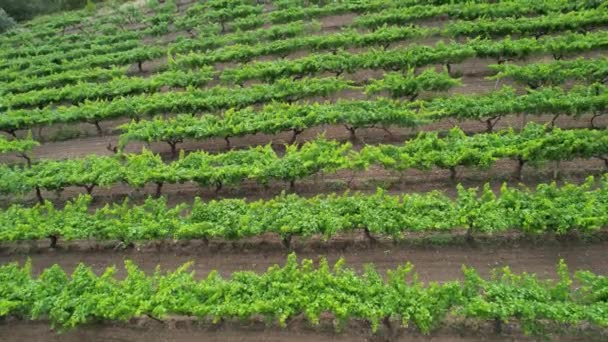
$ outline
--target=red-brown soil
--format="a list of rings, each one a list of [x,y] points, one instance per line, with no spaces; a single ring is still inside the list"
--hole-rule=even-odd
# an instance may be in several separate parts
[[[54,332],[47,322],[31,322],[15,321],[8,324],[0,323],[0,334],[5,342],[19,342],[23,341],[40,342],[79,342],[83,341],[96,342],[200,342],[324,342],[373,342],[388,341],[382,336],[372,336],[364,322],[355,322],[339,333],[335,333],[328,319],[323,328],[312,328],[304,321],[295,323],[284,329],[266,325],[262,322],[247,323],[245,328],[242,323],[225,324],[220,327],[212,326],[189,320],[178,320],[160,323],[149,320],[140,320],[135,324],[99,324],[61,333]],[[462,324],[454,324],[454,326],[440,329],[427,336],[422,335],[410,329],[401,332],[400,336],[391,340],[395,342],[471,342],[494,341],[498,342],[517,341],[533,341],[538,340],[516,332],[506,333],[499,335],[487,332],[492,330],[487,324],[472,327]],[[551,336],[550,340],[562,342],[571,341],[605,341],[604,335],[569,335],[567,336]]]
[[[492,240],[471,245],[438,241],[436,245],[429,243],[419,245],[411,244],[393,244],[386,240],[370,246],[361,233],[334,238],[326,243],[316,239],[296,243],[296,253],[299,258],[312,258],[316,260],[321,256],[326,257],[331,264],[342,256],[350,267],[361,270],[364,264],[373,263],[378,270],[383,271],[408,262],[412,262],[422,281],[445,281],[461,279],[461,265],[474,266],[483,276],[488,276],[491,269],[506,266],[511,267],[513,271],[535,273],[544,278],[556,278],[555,268],[560,259],[564,259],[571,270],[588,270],[601,274],[608,274],[608,263],[604,262],[608,245],[608,241],[603,240],[585,241],[572,237],[559,240],[546,238],[529,239],[504,237],[504,241]],[[165,270],[172,270],[189,261],[193,261],[192,270],[196,271],[197,277],[204,278],[211,270],[218,270],[223,276],[229,276],[233,271],[248,270],[263,272],[272,265],[284,263],[289,252],[280,245],[278,238],[266,236],[248,244],[233,247],[228,243],[205,246],[200,242],[190,241],[167,247],[146,246],[139,248],[123,250],[96,250],[92,247],[74,246],[69,249],[39,249],[35,252],[24,253],[27,248],[21,250],[0,250],[0,264],[15,261],[23,262],[31,257],[35,274],[54,264],[59,264],[70,273],[79,262],[89,265],[99,272],[111,265],[122,266],[124,260],[132,260],[148,273],[152,273],[158,264]]]

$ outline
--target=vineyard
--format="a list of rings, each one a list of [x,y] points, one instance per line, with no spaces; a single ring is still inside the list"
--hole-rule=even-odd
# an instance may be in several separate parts
[[[84,9],[48,14],[18,24],[0,35],[0,340],[5,341],[195,341],[500,341],[522,340],[605,341],[608,335],[608,176],[608,1],[596,0],[109,0],[91,2]]]

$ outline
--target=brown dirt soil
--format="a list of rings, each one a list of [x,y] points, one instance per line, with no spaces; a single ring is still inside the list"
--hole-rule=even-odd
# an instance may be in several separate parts
[[[356,14],[350,13],[349,14],[337,15],[324,17],[319,20],[324,31],[330,31],[333,29],[349,26],[357,16]]]
[[[339,333],[334,329],[331,316],[327,315],[321,318],[319,326],[313,327],[301,316],[295,318],[283,329],[267,324],[260,318],[245,322],[239,321],[225,321],[219,325],[186,317],[176,317],[157,322],[147,318],[132,319],[128,324],[120,323],[105,323],[92,325],[61,333],[57,333],[50,328],[48,322],[35,322],[11,321],[0,325],[0,333],[8,337],[5,341],[84,341],[144,341],[148,342],[165,341],[185,342],[202,341],[223,341],[234,342],[238,341],[269,342],[277,341],[298,342],[327,341],[364,341],[368,342],[401,341],[471,342],[476,341],[532,341],[537,340],[523,335],[518,324],[512,322],[507,325],[508,331],[500,335],[488,332],[493,329],[488,322],[466,322],[459,321],[449,322],[449,327],[441,327],[429,335],[422,335],[413,328],[398,329],[397,334],[388,340],[389,332],[381,329],[376,335],[372,335],[368,322],[352,321]],[[572,329],[574,333],[561,336],[550,335],[551,341],[603,341],[606,333],[584,327],[580,329]]]
[[[608,263],[604,262],[608,245],[606,239],[597,239],[591,242],[574,237],[565,237],[558,240],[546,237],[534,239],[524,238],[497,237],[486,244],[481,238],[477,244],[452,243],[422,244],[394,244],[384,239],[370,246],[362,233],[354,233],[349,236],[338,236],[325,243],[317,237],[306,242],[296,242],[296,252],[299,258],[312,258],[316,260],[322,255],[332,264],[340,258],[344,258],[348,266],[361,271],[364,264],[373,263],[380,272],[411,262],[423,281],[447,281],[461,279],[461,265],[473,266],[484,276],[489,276],[491,269],[508,266],[514,271],[534,273],[543,278],[556,278],[555,269],[560,259],[564,259],[571,271],[588,270],[601,274],[608,274]],[[233,272],[243,270],[262,272],[274,264],[284,264],[288,251],[281,246],[278,237],[263,236],[248,244],[242,243],[235,247],[229,243],[219,244],[211,243],[208,248],[199,241],[183,241],[167,247],[150,245],[126,250],[102,250],[73,245],[71,249],[40,249],[36,252],[0,249],[0,264],[16,261],[22,262],[31,257],[35,274],[56,263],[70,273],[80,262],[90,266],[98,273],[109,266],[119,265],[119,275],[125,275],[122,267],[124,260],[133,260],[144,272],[151,273],[158,264],[165,270],[173,270],[187,262],[193,261],[192,269],[199,279],[206,277],[210,271],[217,270],[224,276],[228,276]]]
[[[160,326],[154,328],[126,327],[107,325],[82,328],[62,334],[55,333],[49,328],[49,324],[44,322],[13,322],[9,324],[0,324],[0,335],[5,336],[4,342],[19,342],[23,341],[40,342],[62,341],[69,342],[91,341],[136,342],[163,342],[167,341],[180,342],[208,341],[227,342],[247,341],[256,342],[277,342],[281,341],[298,342],[329,341],[366,341],[366,337],[351,335],[341,335],[335,336],[310,333],[296,333],[289,331],[227,331],[223,329],[219,331],[208,331],[204,329],[189,328],[181,329],[167,328]],[[444,341],[461,341],[459,339]]]
[[[132,76],[149,76],[153,74],[158,72],[167,66],[167,57],[160,57],[152,60],[143,61],[142,66],[142,71],[140,72],[136,63],[131,66],[127,72],[127,75]]]

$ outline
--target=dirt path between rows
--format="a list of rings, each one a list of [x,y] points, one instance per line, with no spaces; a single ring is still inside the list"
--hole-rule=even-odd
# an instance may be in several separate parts
[[[509,265],[514,271],[535,273],[542,277],[555,278],[555,268],[560,259],[564,259],[572,270],[589,270],[602,274],[608,274],[608,265],[605,261],[608,251],[608,241],[589,243],[568,241],[562,242],[553,240],[534,243],[510,243],[503,245],[478,244],[477,246],[454,245],[422,246],[397,246],[386,243],[371,248],[359,243],[343,250],[329,244],[327,250],[300,248],[297,254],[299,258],[309,258],[318,259],[319,255],[324,255],[332,264],[342,256],[349,266],[361,271],[364,264],[372,263],[382,272],[408,262],[413,263],[421,279],[425,281],[447,281],[461,278],[461,265],[473,266],[486,277],[491,269]],[[238,270],[249,270],[263,272],[272,265],[284,263],[288,252],[281,248],[267,248],[262,251],[258,248],[244,248],[237,251],[218,251],[208,248],[198,248],[138,252],[134,249],[119,251],[106,250],[96,251],[78,251],[62,250],[25,254],[3,253],[0,257],[0,264],[14,261],[23,262],[29,257],[32,261],[35,274],[54,264],[59,264],[70,273],[80,262],[89,265],[99,272],[112,264],[121,267],[125,260],[132,260],[144,270],[150,274],[158,264],[165,270],[172,270],[192,260],[192,268],[200,278],[204,278],[211,270],[218,270],[224,277]]]
[[[190,327],[177,328],[159,325],[151,327],[124,326],[109,324],[99,325],[78,329],[60,334],[54,333],[46,322],[12,322],[8,324],[0,324],[0,334],[3,342],[80,342],[85,341],[94,342],[224,342],[351,342],[384,341],[380,338],[372,339],[368,333],[349,330],[340,333],[311,331],[311,329],[295,329],[283,330],[261,326],[251,329],[232,327],[218,329]],[[440,331],[427,336],[422,336],[417,333],[408,333],[393,341],[421,342],[425,341],[440,342],[471,342],[494,341],[500,342],[515,341],[534,341],[521,335],[511,336],[490,335],[466,336],[459,336],[458,331],[452,330],[446,332]],[[594,341],[585,336],[552,338],[551,341]]]

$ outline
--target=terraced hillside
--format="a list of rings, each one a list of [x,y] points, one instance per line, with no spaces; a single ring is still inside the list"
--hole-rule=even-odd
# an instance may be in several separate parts
[[[550,339],[570,342],[608,339],[608,262],[608,175],[608,2],[600,0],[209,0],[205,1],[149,0],[39,17],[0,36],[0,340],[15,341],[200,341],[405,341],[416,340],[460,341]]]

